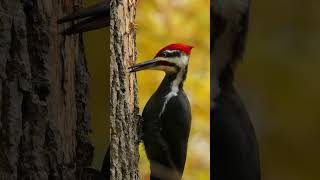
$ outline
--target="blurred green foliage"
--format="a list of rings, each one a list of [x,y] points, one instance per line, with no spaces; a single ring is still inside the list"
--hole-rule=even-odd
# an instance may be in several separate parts
[[[139,62],[153,58],[159,49],[168,44],[173,43],[180,42],[191,45],[195,47],[192,51],[190,59],[187,79],[184,88],[189,98],[192,109],[192,128],[189,141],[188,153],[185,171],[183,178],[185,180],[195,180],[210,179],[210,118],[210,45],[210,0],[189,0],[185,1],[177,0],[138,0],[136,21],[137,25],[137,39],[138,61]],[[137,73],[139,102],[140,111],[142,111],[147,101],[155,91],[163,78],[164,74],[158,71],[144,71]],[[140,162],[139,167],[141,179],[149,179],[149,164],[144,152],[143,145],[140,148]]]
[[[320,153],[320,112],[319,108],[320,96],[319,70],[320,66],[320,50],[319,46],[320,38],[320,15],[319,11],[320,1],[281,0],[283,1],[271,0],[267,1],[252,1],[251,22],[247,50],[243,63],[239,67],[237,74],[237,86],[254,123],[257,132],[260,148],[263,180],[311,180],[320,179],[319,169]]]

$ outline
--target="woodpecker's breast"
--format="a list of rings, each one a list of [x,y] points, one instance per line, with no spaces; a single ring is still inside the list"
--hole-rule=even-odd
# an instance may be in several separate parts
[[[183,90],[179,90],[176,92],[168,91],[165,93],[156,93],[150,98],[145,107],[142,115],[146,124],[151,123],[162,121],[178,121],[180,122],[187,121],[183,119],[185,119],[186,115],[190,114],[190,105],[188,99]]]
[[[189,128],[191,119],[191,110],[189,101],[184,91],[182,90],[178,92],[176,96],[171,97],[167,102],[164,107],[159,118],[165,126],[166,127],[172,126],[172,131],[174,132],[179,129],[180,129],[181,133],[183,132],[187,132]]]
[[[176,85],[174,86],[172,86],[171,90],[167,95],[163,97],[164,99],[164,100],[161,111],[160,111],[159,115],[160,119],[162,115],[165,110],[168,103],[172,98],[178,96],[179,91],[179,87]]]

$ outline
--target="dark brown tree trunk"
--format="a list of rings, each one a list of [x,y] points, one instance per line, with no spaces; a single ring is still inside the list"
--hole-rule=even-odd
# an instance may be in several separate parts
[[[111,20],[110,23],[110,48],[111,52],[110,67],[110,102],[111,142],[110,146],[111,150],[111,180],[132,180],[139,179],[138,174],[138,165],[139,155],[138,150],[139,138],[138,134],[139,128],[139,119],[136,115],[138,112],[136,81],[134,74],[129,74],[127,68],[135,62],[136,58],[135,28],[134,24],[135,16],[136,0],[111,0],[110,9]]]
[[[77,0],[62,1],[58,0],[0,0],[0,134],[0,180],[23,179],[41,180],[50,179],[79,179],[77,175],[84,166],[90,165],[93,154],[93,148],[89,140],[89,114],[87,106],[88,84],[89,80],[81,35],[63,36],[58,34],[65,26],[57,26],[57,18],[74,11],[81,3]]]

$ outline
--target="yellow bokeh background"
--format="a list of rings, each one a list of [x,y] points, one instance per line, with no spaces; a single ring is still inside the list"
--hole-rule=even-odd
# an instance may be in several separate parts
[[[192,110],[192,128],[189,140],[188,153],[185,171],[183,178],[185,180],[195,180],[210,179],[210,0],[189,0],[185,1],[177,0],[139,0],[137,6],[136,23],[137,33],[137,40],[138,62],[153,58],[159,49],[168,44],[179,42],[194,46],[190,58],[187,78],[185,82],[184,89],[188,96]],[[157,71],[143,71],[137,73],[138,83],[138,90],[140,113],[148,100],[158,87],[165,73]],[[140,177],[142,180],[149,179],[150,170],[149,169],[149,164],[144,151],[143,144],[140,147],[140,160],[139,165]]]

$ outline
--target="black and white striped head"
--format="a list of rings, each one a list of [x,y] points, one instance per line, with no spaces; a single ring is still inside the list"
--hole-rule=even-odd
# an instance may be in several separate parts
[[[189,61],[189,57],[191,53],[193,46],[186,45],[181,43],[174,43],[176,44],[171,44],[166,46],[159,51],[153,59],[134,65],[129,68],[130,72],[135,72],[148,69],[151,70],[159,70],[163,71],[167,73],[178,73],[178,72],[187,68]]]

